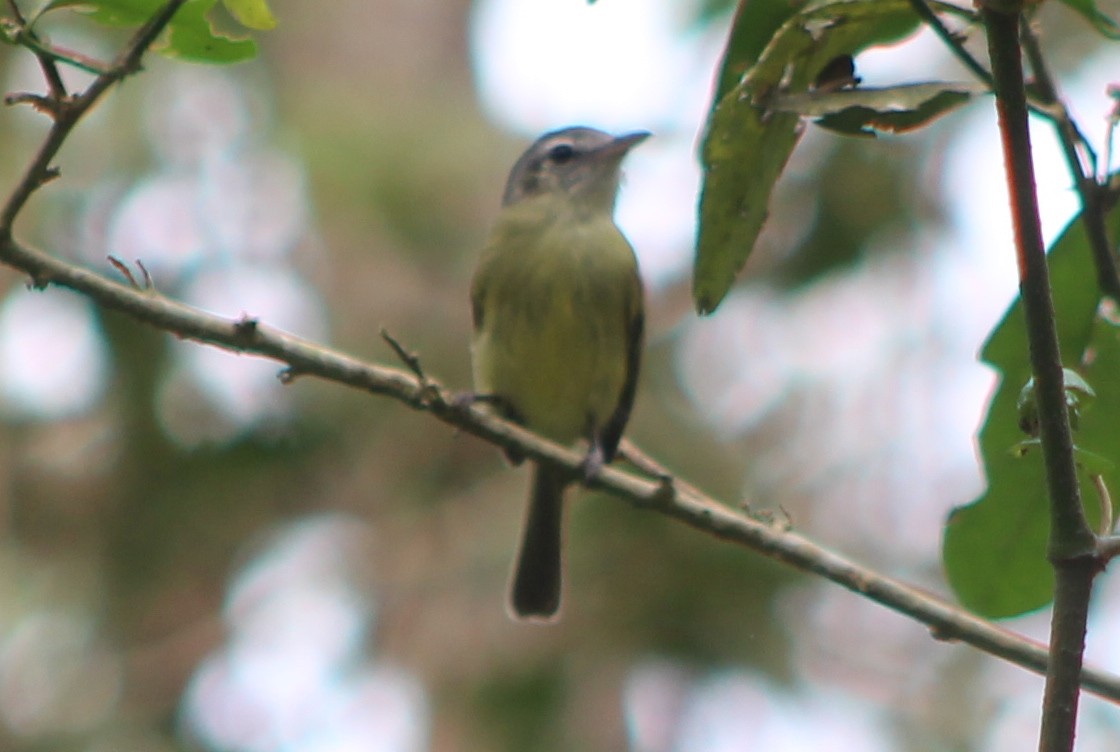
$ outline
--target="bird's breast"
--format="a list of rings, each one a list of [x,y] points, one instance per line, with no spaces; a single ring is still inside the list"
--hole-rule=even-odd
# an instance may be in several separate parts
[[[502,396],[524,420],[527,426],[566,444],[607,421],[617,405],[627,377],[629,323],[637,283],[636,264],[631,247],[608,217],[605,222],[579,223],[578,227],[553,223],[544,227],[519,229],[500,241],[502,251],[487,259],[483,322],[474,342],[476,389]]]

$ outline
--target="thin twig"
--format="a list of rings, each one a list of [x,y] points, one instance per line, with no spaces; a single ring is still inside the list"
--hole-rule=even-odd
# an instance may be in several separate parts
[[[381,337],[391,348],[397,356],[413,374],[421,386],[416,398],[422,402],[437,402],[445,399],[440,389],[428,377],[424,371],[418,355],[407,350],[386,328],[382,327],[380,331]],[[471,394],[469,399],[462,395],[457,395],[452,398],[454,406],[462,406],[477,401],[480,395]]]
[[[664,483],[674,487],[681,492],[689,495],[700,496],[704,495],[695,486],[671,473],[668,469],[647,454],[625,437],[619,442],[618,455],[627,462],[643,473]]]
[[[911,6],[922,21],[933,30],[936,35],[944,42],[952,54],[981,81],[989,86],[992,86],[992,77],[988,71],[963,45],[959,36],[948,29],[925,0],[910,0]]]
[[[47,83],[49,92],[52,98],[60,100],[68,95],[63,81],[53,59],[39,48],[39,41],[37,35],[28,27],[26,19],[14,0],[7,0],[7,4],[17,26],[15,42],[22,44],[33,50]]]
[[[121,260],[113,256],[108,256],[108,261],[128,282],[131,287],[138,290],[141,288],[135,277],[125,263]]]
[[[153,277],[148,269],[141,259],[136,259],[136,265],[142,273],[142,285],[140,289],[148,291],[154,291],[155,287]]]
[[[406,367],[416,376],[419,381],[423,383],[428,381],[427,377],[423,369],[418,355],[407,350],[385,327],[380,328],[380,336],[390,347]]]
[[[55,45],[51,45],[43,42],[31,30],[23,30],[16,40],[20,44],[34,52],[44,67],[52,70],[57,80],[57,85],[63,97],[65,92],[55,64],[60,62],[94,75],[104,75],[110,72],[110,68],[103,62],[79,52]],[[56,86],[52,84],[52,95]],[[52,76],[48,74],[48,82]]]
[[[3,99],[5,105],[27,104],[37,111],[47,115],[53,119],[57,117],[59,110],[59,100],[50,96],[46,96],[29,92],[13,92],[5,95]]]
[[[1098,527],[1100,537],[1112,535],[1114,526],[1113,513],[1113,507],[1109,490],[1103,476],[1099,474],[1094,474],[1090,476],[1097,494],[1100,510],[1100,519]]]
[[[1108,236],[1106,222],[1106,191],[1097,178],[1098,171],[1095,153],[1070,116],[1068,109],[1061,100],[1056,84],[1042,53],[1038,38],[1031,24],[1024,19],[1021,24],[1023,47],[1031,67],[1038,95],[1046,100],[1052,115],[1051,119],[1058,137],[1068,169],[1077,189],[1082,206],[1082,220],[1095,264],[1099,288],[1102,294],[1120,302],[1120,275]]]
[[[1107,563],[1120,554],[1120,536],[1114,535],[1110,535],[1098,538],[1098,555],[1103,563]]]
[[[992,75],[967,49],[962,42],[961,35],[950,30],[941,20],[927,0],[909,0],[911,6],[919,17],[943,42],[954,56],[981,82],[990,88],[993,84]],[[1096,159],[1091,146],[1077,128],[1064,107],[1054,98],[1041,97],[1028,93],[1028,106],[1031,112],[1058,125],[1063,121],[1068,125],[1062,126],[1072,130],[1074,139],[1095,164]]]
[[[30,163],[0,212],[0,241],[11,236],[12,223],[29,198],[45,181],[50,173],[50,164],[75,125],[113,84],[139,69],[141,58],[186,0],[169,0],[151,19],[136,31],[108,69],[100,75],[78,96],[54,98],[56,110],[54,122],[39,151]]]
[[[1113,105],[1107,117],[1107,127],[1105,141],[1105,153],[1103,164],[1099,165],[1095,178],[1099,184],[1107,186],[1112,163],[1115,132],[1120,116],[1120,88],[1114,84],[1107,87],[1107,93],[1113,101]]]

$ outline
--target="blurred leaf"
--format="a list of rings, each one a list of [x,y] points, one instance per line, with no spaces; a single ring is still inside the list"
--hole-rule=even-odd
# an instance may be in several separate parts
[[[569,581],[573,612],[588,610],[596,626],[596,638],[605,654],[634,657],[655,655],[693,666],[718,666],[728,653],[778,676],[790,675],[789,629],[771,616],[784,587],[801,580],[799,574],[736,546],[714,546],[693,531],[618,504],[596,503],[593,496],[570,516]],[[698,577],[706,582],[706,587],[696,587]]]
[[[232,16],[240,23],[248,28],[256,30],[268,30],[276,27],[276,20],[269,7],[267,0],[223,0],[223,3]]]
[[[736,274],[742,267],[766,218],[770,192],[786,163],[800,135],[799,116],[788,113],[766,113],[759,109],[728,104],[717,109],[709,123],[709,131],[704,143],[702,159],[706,172],[700,200],[700,224],[693,278],[693,298],[699,312],[704,315],[713,312],[730,288]]]
[[[752,34],[750,44],[739,40],[740,26],[750,22],[749,3],[742,7],[729,45],[737,40],[743,48],[725,55],[724,70],[702,148],[705,177],[700,206],[700,227],[692,293],[701,314],[712,313],[731,287],[735,274],[745,262],[765,221],[770,193],[800,134],[800,117],[795,113],[775,111],[772,104],[779,85],[784,96],[808,91],[820,72],[839,55],[853,55],[870,46],[897,41],[915,31],[920,22],[907,0],[849,0],[814,7],[794,14],[774,33],[756,62],[736,84],[726,89],[732,77],[729,69],[741,65],[758,43]]]
[[[866,139],[844,138],[827,152],[803,185],[795,189],[790,200],[802,219],[804,232],[798,243],[783,249],[781,259],[771,259],[761,279],[776,290],[793,291],[829,275],[885,254],[911,254],[922,246],[913,240],[919,229],[940,221],[936,201],[930,202],[919,163],[920,151],[901,139],[876,143]]]
[[[693,10],[694,17],[693,21],[698,25],[708,25],[733,9],[740,5],[736,0],[701,0]],[[757,5],[761,3],[755,2],[753,4]],[[787,2],[787,15],[789,11]]]
[[[142,24],[154,15],[157,10],[164,5],[164,0],[53,0],[45,6],[44,11],[66,8],[75,9],[88,15],[99,23],[112,26],[133,26]]]
[[[817,118],[817,125],[848,135],[875,136],[875,131],[904,132],[914,130],[967,103],[974,96],[988,91],[987,87],[977,84],[938,82],[931,82],[878,88],[860,88],[826,92],[812,91],[778,97],[772,106],[776,111],[795,112],[806,117]]]
[[[250,59],[256,55],[257,47],[254,40],[246,38],[236,38],[216,32],[208,16],[218,0],[190,0],[181,9],[169,27],[170,33],[167,46],[161,50],[170,56],[196,62],[213,63],[230,63]]]
[[[1016,300],[986,343],[981,357],[1002,375],[978,439],[988,484],[986,493],[972,504],[954,509],[947,522],[943,544],[943,557],[948,581],[966,608],[990,618],[1010,617],[1045,606],[1052,599],[1053,575],[1046,556],[1050,518],[1041,451],[1022,452],[1024,436],[1020,428],[1020,392],[1031,375],[1021,300]],[[1109,486],[1115,488],[1117,475],[1111,464],[1120,454],[1120,433],[1114,429],[1120,419],[1120,337],[1115,326],[1096,315],[1100,296],[1092,282],[1096,274],[1080,216],[1063,231],[1050,252],[1050,273],[1063,363],[1076,367],[1098,390],[1091,409],[1081,415],[1077,441],[1081,463],[1082,495],[1090,521],[1096,521],[1098,506],[1086,474],[1100,470]],[[1113,211],[1109,216],[1110,233],[1120,232],[1120,211]],[[1101,455],[1103,462],[1091,461],[1091,455]]]
[[[484,717],[483,726],[493,734],[493,738],[485,740],[491,749],[512,750],[544,750],[558,748],[558,740],[541,730],[549,728],[549,721],[555,718],[566,697],[565,677],[555,664],[532,664],[495,676],[475,687],[471,706]]]
[[[202,63],[231,63],[253,58],[256,54],[256,42],[247,38],[240,38],[216,31],[209,16],[218,0],[188,0],[171,21],[164,39],[152,48],[169,56]],[[164,0],[52,0],[44,10],[67,8],[76,10],[105,25],[123,27],[138,26],[148,21],[164,4]],[[249,28],[264,29],[268,20],[275,24],[265,0],[226,0],[226,6],[237,20]]]
[[[1100,11],[1094,0],[1061,0],[1061,2],[1083,17],[1101,34],[1107,38],[1114,40],[1120,40],[1120,25],[1114,19]]]

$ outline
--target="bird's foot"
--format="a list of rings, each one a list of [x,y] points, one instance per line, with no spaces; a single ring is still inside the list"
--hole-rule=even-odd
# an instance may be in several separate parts
[[[605,456],[602,447],[598,442],[594,442],[581,462],[579,468],[581,477],[584,484],[589,483],[595,479],[605,465]]]

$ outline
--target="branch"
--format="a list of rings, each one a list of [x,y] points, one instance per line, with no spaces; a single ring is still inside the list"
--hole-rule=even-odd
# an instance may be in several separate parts
[[[474,406],[464,406],[454,393],[429,378],[407,371],[361,362],[351,356],[293,336],[250,318],[230,319],[200,311],[147,290],[120,283],[10,241],[0,241],[0,261],[30,275],[38,287],[52,284],[75,290],[105,308],[115,310],[178,336],[236,352],[260,355],[285,365],[284,380],[307,375],[399,400],[417,410],[429,412],[444,423],[525,456],[578,472],[584,457]],[[666,475],[650,481],[608,466],[590,484],[638,507],[662,513],[710,535],[742,545],[805,572],[814,573],[928,626],[936,639],[962,642],[1037,673],[1045,673],[1048,663],[1046,647],[966,612],[920,589],[888,577],[823,548],[781,524],[758,521]],[[1120,678],[1088,669],[1081,678],[1085,689],[1120,704]]]
[[[276,330],[252,318],[229,319],[209,314],[162,296],[145,286],[121,284],[23,245],[11,235],[12,222],[35,190],[55,174],[49,166],[71,129],[112,84],[138,69],[141,57],[185,0],[172,0],[136,34],[107,71],[97,77],[84,93],[72,99],[46,97],[55,107],[54,122],[44,142],[0,212],[0,262],[28,274],[36,288],[57,285],[82,293],[95,303],[179,336],[235,352],[255,354],[284,364],[283,380],[312,376],[392,398],[433,415],[445,423],[524,456],[568,469],[575,475],[582,467],[583,455],[536,436],[525,429],[456,399],[455,395],[414,368],[411,372],[365,363],[350,356]],[[754,550],[803,571],[814,573],[928,626],[935,638],[963,642],[1040,674],[1047,670],[1049,659],[1045,647],[966,612],[922,590],[880,574],[821,547],[782,525],[763,522],[727,506],[662,472],[653,480],[644,479],[609,466],[589,483],[635,505],[673,517],[698,530]],[[1120,678],[1088,669],[1080,674],[1084,688],[1120,704]],[[627,456],[638,457],[636,450],[627,450]]]
[[[1049,558],[1055,570],[1056,582],[1051,631],[1051,661],[1045,691],[1040,748],[1041,752],[1072,752],[1089,601],[1094,576],[1101,568],[1096,555],[1096,538],[1088,526],[1082,507],[1064,387],[1064,378],[1037,201],[1019,35],[1022,6],[1011,0],[988,0],[981,11],[986,27],[1006,169],[1031,364],[1037,391],[1042,451],[1045,465],[1050,514]]]

